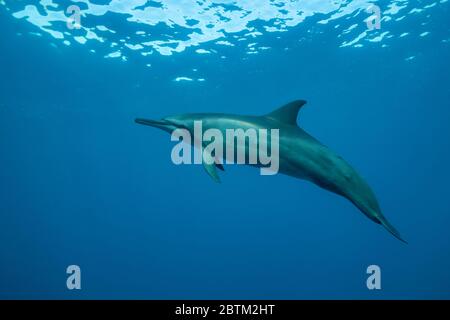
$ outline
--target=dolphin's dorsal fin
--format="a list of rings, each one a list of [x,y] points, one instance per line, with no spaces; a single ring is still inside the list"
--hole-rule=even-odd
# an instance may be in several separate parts
[[[295,125],[297,124],[297,118],[300,108],[307,103],[306,102],[305,100],[296,100],[281,107],[266,115],[266,117],[270,118],[277,121],[288,124]]]

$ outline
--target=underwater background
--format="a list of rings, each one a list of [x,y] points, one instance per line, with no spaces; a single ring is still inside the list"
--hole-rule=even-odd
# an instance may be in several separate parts
[[[450,125],[450,7],[448,1],[261,1],[94,0],[72,1],[1,1],[0,11],[0,298],[127,299],[364,299],[450,298]],[[409,243],[404,244],[364,216],[353,204],[308,182],[281,175],[260,177],[259,170],[245,166],[226,166],[217,185],[199,165],[174,166],[169,155],[174,144],[165,132],[133,123],[136,117],[157,119],[169,115],[191,112],[217,112],[260,115],[298,98],[309,101],[299,115],[300,126],[351,163],[373,188],[384,214]],[[66,289],[66,267],[73,264],[81,266],[81,290]],[[380,266],[382,290],[367,290],[367,267],[374,264]],[[69,29],[66,10],[72,4],[81,10],[80,29]],[[380,29],[369,29],[371,13],[366,10],[372,3],[380,8]]]

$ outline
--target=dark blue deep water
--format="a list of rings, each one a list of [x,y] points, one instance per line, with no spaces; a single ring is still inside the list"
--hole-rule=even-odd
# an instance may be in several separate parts
[[[449,1],[433,1],[274,1],[68,1],[0,1],[0,298],[279,299],[312,299],[450,298],[450,18]],[[402,243],[366,217],[348,201],[310,183],[283,175],[260,176],[259,171],[245,166],[226,166],[221,185],[214,182],[199,165],[174,166],[169,155],[174,144],[165,132],[134,124],[134,117],[156,118],[186,112],[219,112],[245,114],[264,114],[294,99],[308,100],[299,117],[299,126],[346,158],[371,185],[387,218],[410,243]],[[80,266],[82,290],[66,289],[66,267],[73,264]],[[81,9],[81,29],[68,29],[63,11],[73,3]],[[373,263],[381,268],[382,290],[368,290],[366,268]],[[373,2],[382,9],[380,29],[368,30],[366,9]]]

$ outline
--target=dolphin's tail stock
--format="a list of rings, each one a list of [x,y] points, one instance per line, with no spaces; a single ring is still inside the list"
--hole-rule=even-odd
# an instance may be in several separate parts
[[[370,192],[371,198],[370,196],[371,201],[365,202],[354,201],[350,199],[362,213],[364,213],[368,218],[376,223],[381,225],[390,233],[395,237],[401,241],[407,244],[408,242],[402,238],[402,237],[395,227],[386,219],[382,213],[378,203],[375,197],[372,192]]]
[[[371,220],[378,224],[382,225],[386,230],[399,240],[405,243],[407,243],[396,229],[386,218],[382,213],[382,211],[374,193],[368,184],[355,172],[355,173],[351,180],[353,182],[349,191],[351,192],[343,193],[344,197],[351,201],[357,208]]]
[[[377,218],[379,224],[380,224],[388,231],[394,236],[401,241],[405,243],[407,243],[407,241],[403,239],[399,232],[398,232],[394,226],[392,226],[384,216],[380,214],[377,214],[376,216],[376,220]]]

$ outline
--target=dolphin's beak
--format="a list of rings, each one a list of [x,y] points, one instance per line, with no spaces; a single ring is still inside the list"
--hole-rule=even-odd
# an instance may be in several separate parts
[[[148,119],[136,118],[135,121],[136,123],[149,126],[158,128],[170,133],[177,128],[174,124],[166,120],[152,120]]]

